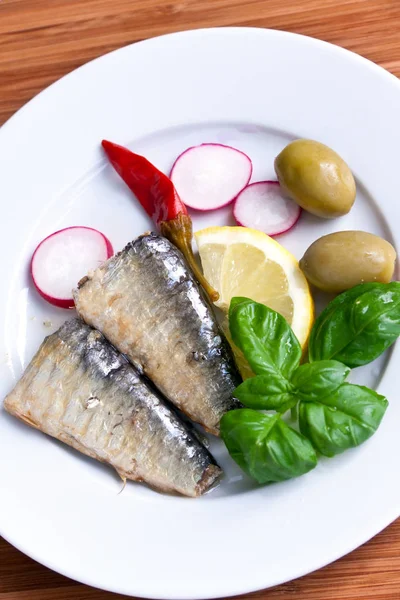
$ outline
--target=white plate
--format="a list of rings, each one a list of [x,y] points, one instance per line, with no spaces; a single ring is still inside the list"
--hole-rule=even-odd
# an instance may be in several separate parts
[[[219,29],[187,32],[155,39],[118,50],[82,67],[46,90],[15,115],[0,131],[1,266],[0,388],[3,397],[10,389],[44,337],[70,315],[52,308],[37,297],[28,278],[27,265],[37,241],[56,229],[70,225],[89,225],[104,231],[118,248],[151,225],[106,161],[98,145],[102,137],[130,146],[167,171],[177,154],[193,143],[216,141],[231,144],[249,153],[255,161],[254,179],[273,178],[273,157],[291,138],[304,136],[320,140],[337,150],[349,162],[358,180],[358,199],[351,214],[339,220],[326,222],[305,216],[294,230],[280,240],[299,257],[312,240],[331,230],[361,228],[384,235],[396,243],[399,235],[398,158],[400,85],[393,76],[356,55],[316,40],[281,32],[252,29]],[[398,437],[400,414],[397,390],[399,346],[389,356],[357,374],[356,380],[375,385],[392,401],[379,432],[363,446],[331,460],[321,460],[318,468],[300,479],[260,488],[251,485],[231,463],[218,442],[212,448],[228,472],[221,488],[198,500],[164,496],[137,484],[129,484],[119,496],[120,484],[112,471],[0,413],[0,534],[39,562],[80,581],[116,592],[152,598],[211,598],[243,593],[281,583],[325,565],[367,540],[399,516],[400,490]],[[195,215],[195,227],[231,221],[229,207],[214,213]]]

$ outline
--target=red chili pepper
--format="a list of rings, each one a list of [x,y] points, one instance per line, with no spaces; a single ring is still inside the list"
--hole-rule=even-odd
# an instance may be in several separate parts
[[[158,227],[163,235],[173,243],[181,250],[198,280],[213,301],[218,300],[219,295],[208,283],[201,272],[194,257],[192,247],[192,221],[172,182],[165,174],[160,171],[145,158],[132,152],[126,148],[103,139],[102,144],[112,165],[137,198],[142,206]]]
[[[102,145],[115,169],[137,198],[147,213],[154,221],[159,226],[162,221],[167,221],[176,218],[179,213],[187,214],[187,208],[180,199],[171,180],[154,166],[145,158],[130,151],[122,146],[103,140]]]

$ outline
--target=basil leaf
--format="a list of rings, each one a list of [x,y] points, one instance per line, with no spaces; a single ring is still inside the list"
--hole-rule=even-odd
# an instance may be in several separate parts
[[[303,436],[287,425],[278,414],[263,414],[250,409],[238,409],[227,412],[221,419],[221,436],[231,456],[243,470],[260,483],[281,481],[302,475],[315,467],[317,463],[317,456],[311,443]]]
[[[388,284],[373,283],[360,285],[342,294],[332,301],[317,319],[311,333],[309,345],[309,357],[311,362],[327,359],[334,359],[342,362],[350,367],[356,367],[364,365],[374,360],[388,348],[397,338],[400,334],[400,282],[393,282]]]
[[[229,317],[230,319],[230,315],[233,310],[238,304],[249,303],[254,302],[250,299],[245,297],[235,297],[231,298],[229,309]]]
[[[354,287],[339,295],[333,299],[315,321],[310,335],[309,344],[309,360],[312,362],[316,360],[329,359],[327,355],[327,348],[324,348],[324,337],[325,333],[330,337],[326,345],[330,345],[332,335],[335,334],[329,330],[331,329],[330,320],[331,316],[343,312],[345,306],[354,302],[361,296],[367,292],[373,290],[378,289],[383,284],[375,283],[365,283]]]
[[[282,413],[286,411],[297,403],[297,398],[292,394],[293,388],[290,382],[279,374],[272,373],[268,375],[259,375],[246,380],[236,388],[234,395],[246,406],[250,408],[266,410],[276,410]]]
[[[229,312],[229,321],[230,331],[234,342],[242,351],[251,368],[255,374],[274,374],[279,373],[288,378],[300,362],[301,355],[301,347],[295,335],[283,316],[262,304],[248,300],[242,299],[240,303],[233,297],[231,308]]]
[[[321,398],[317,401],[308,402],[302,401],[299,408],[299,419],[300,431],[311,440],[314,447],[322,454],[330,457],[340,453],[349,448],[356,447],[372,436],[377,429],[385,413],[388,403],[385,397],[368,388],[347,383],[343,383],[332,395]]]
[[[330,360],[326,360],[302,365],[294,372],[291,382],[295,389],[295,393],[302,399],[309,400],[317,400],[322,397],[334,393],[340,385],[344,382],[351,369],[338,361]]]

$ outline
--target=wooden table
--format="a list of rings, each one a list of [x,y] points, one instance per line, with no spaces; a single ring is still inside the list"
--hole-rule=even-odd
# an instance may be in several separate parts
[[[216,26],[256,26],[288,30],[327,40],[362,54],[400,76],[400,0],[0,0],[0,125],[36,93],[63,75],[91,59],[116,48],[146,38],[177,30]],[[319,571],[303,578],[251,596],[255,599],[276,600],[291,598],[298,600],[328,600],[365,599],[400,600],[400,519],[373,540],[350,555]],[[122,597],[86,587],[50,571],[31,560],[0,538],[0,600],[102,600]]]

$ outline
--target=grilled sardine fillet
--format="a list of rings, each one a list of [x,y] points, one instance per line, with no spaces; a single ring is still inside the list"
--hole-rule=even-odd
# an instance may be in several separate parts
[[[193,497],[201,495],[218,479],[222,472],[209,453],[196,436],[165,403],[126,360],[109,344],[102,334],[76,319],[67,322],[55,333],[46,339],[12,392],[7,397],[4,404],[7,411],[31,425],[73,447],[83,453],[113,466],[121,477],[144,482],[157,489]]]
[[[240,404],[231,397],[240,380],[228,343],[220,330],[211,307],[179,250],[163,237],[151,233],[141,236],[82,280],[74,292],[75,303],[79,314],[86,322],[97,329],[141,371],[145,373],[168,399],[194,421],[203,425],[205,429],[214,434],[219,434],[219,422],[224,413]]]

